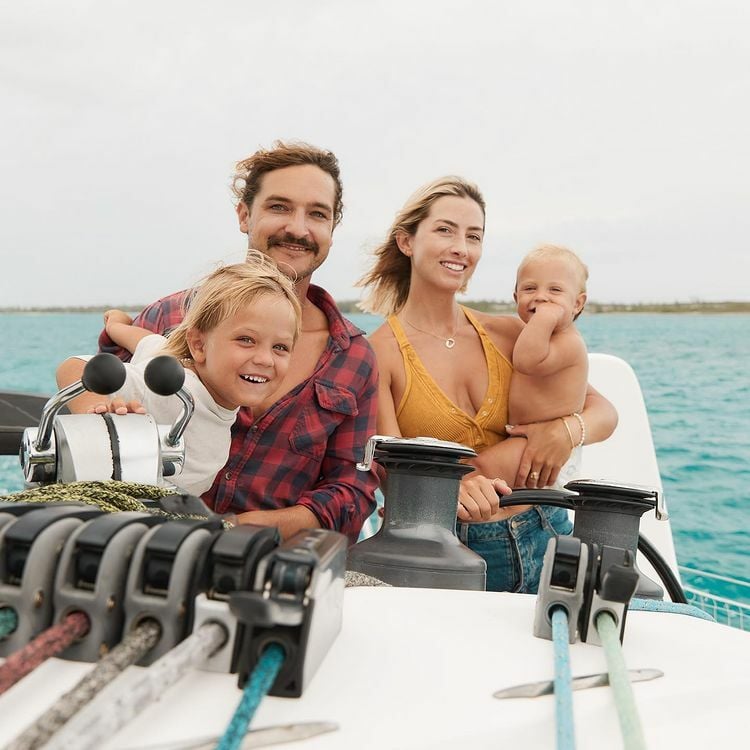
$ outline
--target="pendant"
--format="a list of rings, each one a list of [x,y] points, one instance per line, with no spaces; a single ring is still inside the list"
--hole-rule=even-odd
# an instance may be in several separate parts
[[[445,340],[445,344],[446,348],[451,349],[455,346],[455,339],[453,338],[449,338]]]

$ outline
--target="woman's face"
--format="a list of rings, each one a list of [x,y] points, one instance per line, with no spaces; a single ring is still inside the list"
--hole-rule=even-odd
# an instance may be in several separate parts
[[[413,235],[402,233],[397,236],[399,250],[411,258],[412,283],[418,279],[432,286],[456,292],[465,287],[481,257],[484,221],[483,211],[475,201],[467,197],[445,196],[434,201],[426,218],[421,221]]]

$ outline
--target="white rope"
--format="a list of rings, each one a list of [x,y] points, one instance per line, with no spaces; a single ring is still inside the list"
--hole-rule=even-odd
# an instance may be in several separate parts
[[[114,681],[96,698],[70,720],[45,746],[45,750],[85,750],[99,747],[148,706],[159,700],[166,690],[181,679],[190,668],[205,660],[223,645],[227,637],[226,629],[220,624],[213,622],[204,624],[192,635],[144,670],[130,670]]]

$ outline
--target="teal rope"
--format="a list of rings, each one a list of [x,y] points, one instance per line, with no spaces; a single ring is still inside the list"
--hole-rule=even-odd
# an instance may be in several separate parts
[[[241,700],[224,734],[215,750],[238,750],[247,732],[248,727],[260,702],[270,689],[284,662],[285,656],[285,651],[280,645],[272,643],[263,652],[245,687]]]
[[[0,640],[13,632],[17,628],[18,620],[15,610],[9,607],[2,607],[0,610]]]
[[[554,686],[557,740],[557,750],[572,750],[575,746],[575,737],[573,715],[572,690],[572,679],[569,654],[569,632],[567,611],[562,607],[556,607],[552,612],[551,618],[554,653]]]
[[[654,611],[681,614],[687,615],[714,622],[716,621],[710,614],[699,608],[693,605],[678,603],[667,601],[647,599],[641,599],[633,598],[628,605],[628,609],[632,611]]]
[[[623,739],[624,750],[645,750],[646,746],[642,728],[625,662],[623,657],[618,628],[612,614],[603,610],[596,616],[596,626],[604,651],[609,674],[609,681],[613,690]]]

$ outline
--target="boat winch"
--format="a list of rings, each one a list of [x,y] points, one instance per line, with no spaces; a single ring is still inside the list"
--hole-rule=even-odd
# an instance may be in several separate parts
[[[388,471],[383,492],[385,500],[383,525],[375,535],[350,547],[347,568],[373,577],[395,586],[476,590],[486,590],[486,563],[481,557],[460,543],[455,531],[460,478],[474,469],[460,460],[476,456],[476,451],[461,444],[424,437],[398,438],[375,435],[368,440],[364,459],[356,468],[368,472],[375,460]]]
[[[647,511],[654,510],[657,520],[668,520],[668,515],[663,496],[657,489],[639,486],[591,480],[576,480],[566,484],[564,490],[541,489],[531,490],[514,490],[511,495],[500,497],[500,507],[531,504],[560,506],[574,511],[574,527],[572,535],[585,544],[611,547],[630,551],[634,558],[638,549],[640,517]],[[658,584],[646,576],[635,566],[639,578],[635,596],[642,598],[663,599],[664,591]]]
[[[19,453],[26,483],[37,483],[118,480],[155,485],[162,484],[163,477],[173,477],[182,470],[185,453],[183,434],[194,410],[193,398],[184,386],[185,370],[176,359],[168,355],[157,356],[145,367],[144,376],[147,387],[160,396],[176,395],[182,403],[182,411],[173,425],[159,425],[149,414],[58,414],[68,402],[87,391],[100,394],[112,394],[121,388],[127,376],[123,363],[114,355],[103,353],[95,356],[86,363],[81,380],[61,390],[45,404],[38,428],[26,428]]]

